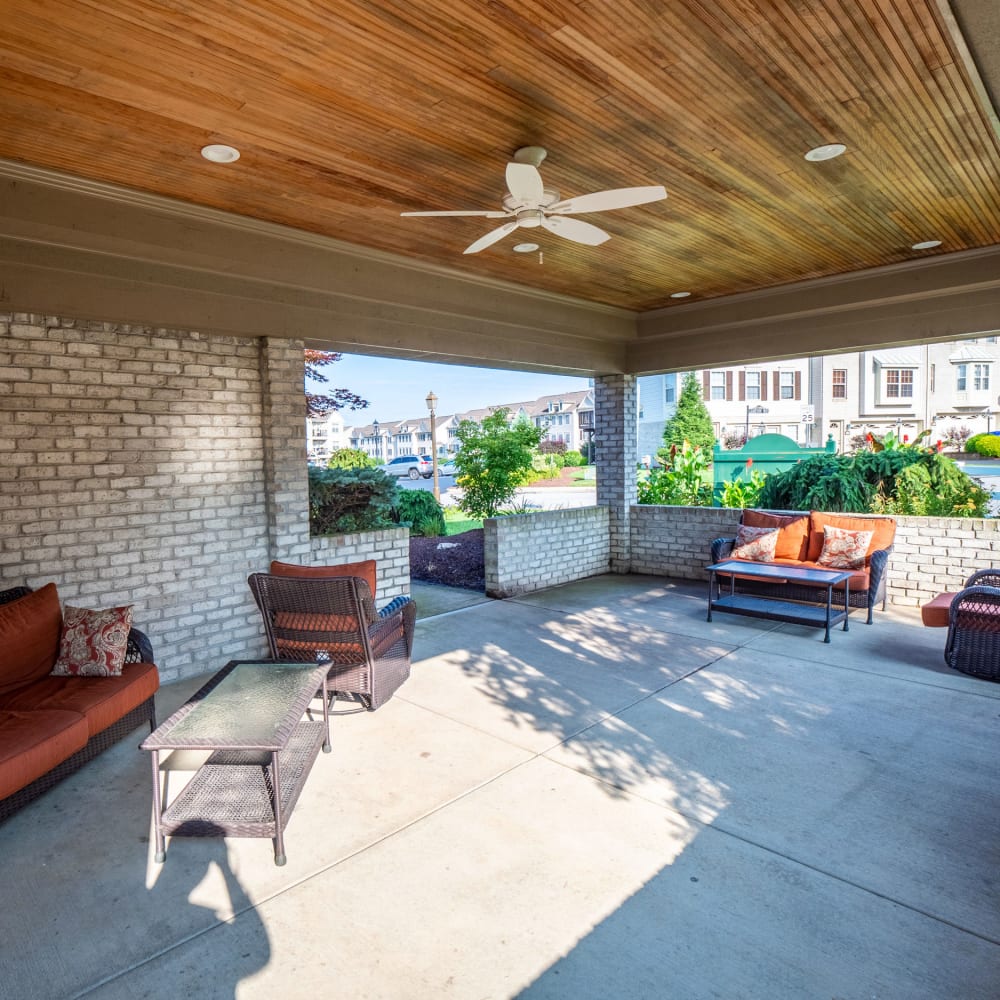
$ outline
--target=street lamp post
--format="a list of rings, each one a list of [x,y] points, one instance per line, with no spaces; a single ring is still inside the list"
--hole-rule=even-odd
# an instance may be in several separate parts
[[[435,411],[438,398],[431,390],[425,400],[430,416],[431,439],[432,445],[433,480],[433,493],[436,500],[440,502],[440,496],[438,472],[438,456],[436,440],[436,424]]]
[[[372,425],[375,442],[376,459],[381,463],[380,430],[380,426],[378,420],[374,418]]]
[[[761,415],[769,413],[769,409],[759,405],[751,407],[750,405],[747,405],[745,428],[744,443],[745,445],[749,440],[750,414],[759,414]]]

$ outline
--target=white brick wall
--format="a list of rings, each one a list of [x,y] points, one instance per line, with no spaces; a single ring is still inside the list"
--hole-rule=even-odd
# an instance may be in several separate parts
[[[897,530],[889,568],[888,600],[891,605],[915,607],[921,605],[943,590],[960,590],[966,578],[975,570],[1000,565],[1000,520],[911,517],[897,517]],[[741,511],[721,508],[701,508],[641,505],[631,511],[632,572],[708,581],[704,568],[709,562],[711,541],[718,537],[734,537]]]
[[[342,535],[315,537],[311,539],[311,555],[308,561],[309,565],[338,565],[374,558],[378,561],[376,604],[380,608],[395,597],[408,594],[410,588],[409,531],[406,527]]]
[[[0,589],[56,581],[62,601],[92,608],[134,604],[134,623],[149,634],[164,681],[218,668],[230,658],[264,653],[262,626],[246,581],[249,572],[266,570],[271,557],[294,562],[345,562],[380,554],[383,543],[391,549],[388,561],[380,558],[380,603],[408,589],[408,531],[371,532],[370,549],[355,541],[308,538],[302,341],[218,336],[38,316],[0,314]]]
[[[484,521],[486,593],[493,597],[509,597],[608,572],[610,568],[609,510],[602,507],[586,507],[488,519]]]
[[[609,510],[610,568],[614,573],[630,572],[630,513],[637,500],[636,470],[637,462],[637,416],[638,394],[636,378],[630,375],[609,375],[595,378],[595,416],[597,475],[597,504]]]

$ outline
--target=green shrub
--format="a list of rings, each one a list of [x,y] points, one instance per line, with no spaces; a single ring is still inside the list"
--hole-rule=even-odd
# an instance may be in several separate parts
[[[322,469],[310,467],[308,471],[310,532],[314,535],[338,534],[394,527],[391,514],[397,486],[393,480],[379,469]]]
[[[978,448],[977,448],[980,438],[986,435],[978,434],[969,438],[965,443],[964,450],[969,453],[978,453]]]
[[[651,470],[646,479],[637,481],[638,503],[643,504],[658,504],[696,506],[711,506],[713,487],[704,481],[708,465],[708,458],[702,449],[685,441],[680,448],[672,447],[667,456],[667,464],[664,468]]]
[[[975,442],[974,452],[985,457],[1000,457],[1000,436],[988,434],[981,434],[971,438],[968,444],[970,447]]]
[[[768,475],[758,499],[759,506],[772,509],[808,510],[813,509],[838,512],[921,514],[929,516],[984,516],[989,496],[951,460],[931,449],[905,446],[879,451],[863,451],[853,455],[821,455],[802,460],[783,472]]]
[[[743,509],[757,506],[766,477],[761,471],[752,469],[752,459],[748,459],[744,470],[732,480],[723,483],[719,500],[721,507]]]
[[[342,448],[332,453],[327,462],[327,468],[376,468],[379,464],[375,459],[358,449]]]
[[[579,467],[586,464],[584,456],[580,451],[574,450],[568,450],[562,455],[565,467]]]
[[[446,526],[443,509],[432,493],[424,490],[398,489],[393,510],[393,518],[398,524],[409,524],[411,536],[436,537],[446,534]]]

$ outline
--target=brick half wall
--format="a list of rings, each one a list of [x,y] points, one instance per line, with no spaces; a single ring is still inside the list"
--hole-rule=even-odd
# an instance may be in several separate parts
[[[895,543],[889,566],[888,602],[898,607],[918,607],[943,590],[958,591],[974,570],[1000,565],[1000,520],[898,516]],[[708,582],[704,567],[709,563],[711,542],[717,537],[734,537],[742,512],[734,509],[639,505],[631,510],[631,572]]]
[[[484,522],[486,593],[492,597],[508,597],[539,590],[610,571],[610,515],[606,507],[587,507],[489,519]]]
[[[410,594],[409,529],[404,527],[343,535],[321,536],[311,538],[311,566],[338,565],[371,559],[377,560],[377,581],[376,606],[381,607],[396,597]]]

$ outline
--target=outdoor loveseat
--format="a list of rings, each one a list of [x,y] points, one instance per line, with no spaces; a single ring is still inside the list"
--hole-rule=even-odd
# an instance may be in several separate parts
[[[829,527],[844,532],[872,532],[862,563],[855,568],[848,582],[850,607],[867,609],[867,623],[872,624],[874,606],[880,599],[885,609],[888,563],[894,540],[896,523],[894,518],[884,516],[819,512],[764,511],[749,509],[742,512],[741,527],[776,532],[773,556],[765,560],[773,564],[815,568],[830,568],[829,564],[820,562],[829,533],[824,530]],[[736,574],[736,592],[807,602],[816,601],[817,588],[782,580],[745,579]],[[740,557],[735,538],[718,538],[711,543],[711,560],[713,564],[728,559]],[[729,575],[719,573],[717,577],[719,584],[730,585]]]
[[[124,660],[119,676],[55,676],[51,673],[59,657],[63,630],[63,612],[54,582],[35,590],[20,586],[0,593],[0,820],[4,819],[145,722],[155,729],[154,694],[159,686],[159,675],[147,637],[135,628],[128,631]]]

